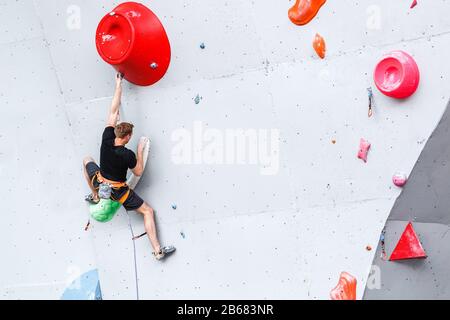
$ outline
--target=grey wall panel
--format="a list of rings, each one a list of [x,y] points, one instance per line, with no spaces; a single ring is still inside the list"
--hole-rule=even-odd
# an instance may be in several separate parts
[[[421,259],[396,261],[394,262],[380,260],[381,248],[379,247],[376,253],[373,271],[377,273],[369,277],[368,286],[365,291],[364,298],[368,300],[405,299],[449,299],[450,295],[450,285],[448,279],[448,263],[450,255],[446,247],[448,243],[450,235],[448,226],[441,224],[414,222],[414,228],[428,256],[426,259]],[[391,220],[387,222],[386,231],[386,250],[389,255],[394,249],[396,244],[404,230],[408,222],[406,221],[395,221]]]
[[[450,4],[447,0],[423,1],[414,9],[409,9],[410,3],[399,1],[384,0],[372,1],[345,0],[334,3],[328,1],[321,9],[316,17],[309,24],[299,27],[294,25],[286,17],[288,8],[292,6],[295,1],[252,1],[252,8],[253,19],[263,44],[264,56],[273,64],[292,62],[298,62],[308,66],[312,59],[318,59],[311,45],[315,34],[319,33],[325,38],[327,45],[327,56],[358,55],[358,50],[364,50],[372,48],[383,48],[393,44],[397,45],[433,35],[448,33],[450,29],[450,23],[444,13],[450,12]]]
[[[78,275],[95,267],[91,238],[82,230],[87,216],[86,207],[79,205],[84,193],[77,182],[81,167],[80,159],[76,156],[67,116],[47,48],[43,40],[39,38],[1,46],[0,60],[9,62],[2,66],[2,76],[0,80],[0,117],[4,120],[0,130],[0,177],[2,182],[0,192],[3,205],[2,250],[4,257],[0,287],[2,297],[12,299],[42,299],[46,298],[59,299],[65,288]]]
[[[0,3],[0,44],[14,43],[15,42],[38,38],[41,38],[43,34],[40,20],[37,15],[33,1],[25,0],[18,0],[14,1],[6,0],[2,0]]]
[[[103,61],[97,53],[95,43],[95,34],[98,22],[113,7],[109,8],[110,5],[118,5],[118,1],[92,1],[84,0],[80,1],[58,0],[35,0],[36,7],[43,26],[43,32],[48,43],[51,56],[56,69],[56,74],[61,84],[61,88],[66,104],[77,103],[87,100],[107,96],[112,96],[111,87],[114,81],[108,76],[110,68]]]
[[[450,110],[447,106],[447,109],[436,129],[431,136],[419,158],[415,167],[404,190],[394,206],[390,219],[395,220],[412,220],[427,223],[431,223],[450,224],[450,216],[449,212],[450,202],[448,195],[448,190],[450,190],[450,183],[448,178],[450,173],[450,147],[448,141],[448,137],[450,129]]]
[[[312,208],[298,212],[279,212],[275,211],[258,214],[241,215],[232,217],[173,223],[158,223],[163,244],[174,244],[178,249],[171,258],[163,263],[154,263],[148,239],[142,238],[136,242],[140,294],[142,299],[188,299],[328,299],[330,289],[336,285],[340,271],[348,271],[358,278],[358,298],[362,297],[373,254],[364,248],[369,244],[375,247],[377,235],[368,236],[367,230],[375,228],[381,230],[385,220],[385,213],[391,206],[390,201],[377,200],[363,203]],[[135,218],[132,225],[138,235],[143,230],[142,222]]]
[[[158,15],[165,26],[172,46],[172,62],[167,75],[156,86],[170,86],[204,78],[213,78],[241,72],[246,69],[259,67],[262,62],[258,37],[251,21],[250,4],[239,0],[228,1],[226,3],[211,1],[207,3],[199,0],[186,3],[180,0],[174,1],[141,1],[148,6]],[[37,0],[36,5],[43,22],[45,35],[50,44],[50,49],[61,81],[65,99],[67,103],[78,103],[84,100],[112,95],[110,89],[112,84],[108,66],[100,58],[95,49],[95,33],[98,23],[102,17],[120,3],[120,1],[106,1]],[[200,50],[200,43],[206,43],[208,50]]]
[[[380,247],[373,263],[379,267],[383,285],[377,290],[366,289],[365,299],[448,299],[450,295],[450,285],[447,277],[450,254],[446,248],[447,244],[450,218],[449,209],[448,191],[450,186],[448,180],[449,169],[447,164],[450,158],[450,145],[448,141],[448,136],[450,124],[450,110],[449,106],[424,148],[403,191],[393,207],[386,225],[386,250],[390,255],[408,221],[412,222],[429,257],[425,260],[414,260],[395,262],[387,262],[379,259]]]
[[[291,63],[272,68],[270,76],[275,113],[282,129],[284,150],[289,162],[289,167],[295,178],[294,183],[298,198],[297,205],[301,207],[384,197],[395,198],[401,190],[391,184],[392,175],[397,171],[410,172],[427,139],[443,114],[447,101],[449,86],[443,75],[450,73],[450,64],[438,59],[440,53],[447,45],[450,38],[446,35],[439,39],[419,40],[413,45],[399,44],[387,46],[383,51],[393,50],[399,48],[412,52],[422,68],[422,81],[419,89],[414,96],[404,101],[387,98],[375,90],[375,109],[373,118],[367,118],[367,94],[365,88],[372,85],[372,68],[380,57],[378,49],[367,49],[359,51],[357,55],[343,55],[332,59],[332,63],[315,60],[310,61],[306,64]],[[367,164],[355,157],[360,138],[365,138],[372,143]],[[313,86],[315,94],[310,94]]]

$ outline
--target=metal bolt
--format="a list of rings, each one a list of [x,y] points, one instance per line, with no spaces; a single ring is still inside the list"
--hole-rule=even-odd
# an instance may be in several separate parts
[[[156,69],[158,66],[158,64],[154,62],[153,63],[152,62],[150,66],[152,69]]]

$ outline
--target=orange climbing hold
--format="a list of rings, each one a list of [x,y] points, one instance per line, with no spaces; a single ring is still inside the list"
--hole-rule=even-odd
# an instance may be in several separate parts
[[[332,300],[356,300],[356,289],[357,281],[355,277],[346,272],[342,272],[337,286],[330,292],[330,296]]]
[[[326,46],[324,38],[321,35],[317,34],[316,33],[313,43],[313,47],[317,54],[321,59],[324,59],[325,57],[326,50]]]
[[[319,10],[326,1],[327,0],[296,0],[294,6],[289,9],[288,14],[289,19],[296,25],[304,25],[311,21],[317,14]]]

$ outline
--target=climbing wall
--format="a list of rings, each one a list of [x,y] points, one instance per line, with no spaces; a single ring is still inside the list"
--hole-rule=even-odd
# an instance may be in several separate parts
[[[0,52],[2,75],[0,79],[0,116],[3,121],[0,130],[0,172],[3,219],[1,236],[3,260],[0,279],[1,297],[11,299],[58,299],[68,287],[82,286],[77,280],[84,273],[96,268],[91,236],[83,231],[86,216],[80,202],[85,192],[80,176],[80,159],[76,152],[67,112],[65,99],[41,21],[31,1],[0,1],[0,17],[2,21],[0,28]]]
[[[131,239],[144,231],[142,217],[122,211],[108,224],[93,223],[88,231],[83,230],[89,214],[82,197],[89,191],[82,175],[81,160],[89,154],[98,160],[101,135],[113,92],[114,70],[100,59],[95,47],[95,31],[101,18],[120,3],[116,1],[62,0],[0,1],[0,46],[4,63],[0,89],[1,119],[8,119],[0,129],[0,172],[5,218],[2,242],[7,253],[0,282],[2,297],[11,299],[32,297],[59,299],[73,279],[67,280],[67,269],[76,264],[80,275],[97,268],[103,299],[245,298],[328,299],[343,270],[357,278],[357,298],[362,299],[376,249],[380,235],[400,190],[390,180],[397,170],[409,174],[445,110],[449,95],[450,63],[446,57],[450,44],[450,1],[422,1],[412,10],[409,1],[327,1],[312,21],[302,26],[292,24],[287,14],[294,1],[199,1],[142,1],[162,20],[172,47],[172,61],[166,76],[152,87],[139,87],[125,83],[121,118],[137,125],[130,148],[135,148],[140,135],[151,137],[149,164],[136,191],[155,208],[162,243],[175,245],[178,251],[166,262],[156,262],[147,238]],[[418,91],[409,99],[401,101],[388,98],[377,91],[372,80],[373,69],[384,53],[400,49],[409,52],[418,63],[422,78]],[[326,59],[319,59],[311,44],[317,32],[326,40]],[[373,144],[366,164],[356,157],[361,137]],[[229,136],[244,134],[244,149],[230,155],[233,143]],[[375,104],[372,118],[368,118],[367,87],[373,87]],[[96,286],[91,297],[98,298]]]
[[[426,145],[420,156],[402,193],[395,203],[393,207],[386,225],[385,242],[385,250],[388,255],[393,251],[402,232],[408,222],[412,221],[418,237],[428,256],[427,259],[421,259],[397,261],[385,261],[381,259],[382,246],[379,246],[373,263],[379,274],[379,286],[374,286],[370,282],[366,289],[364,299],[447,299],[450,295],[450,286],[447,275],[447,268],[450,257],[446,247],[449,237],[449,227],[448,200],[447,193],[449,189],[448,174],[448,159],[450,159],[450,147],[448,143],[448,134],[450,127],[450,110],[447,105],[447,110]]]

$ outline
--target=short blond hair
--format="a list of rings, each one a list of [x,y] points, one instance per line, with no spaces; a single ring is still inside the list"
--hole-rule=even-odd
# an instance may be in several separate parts
[[[133,132],[134,125],[130,123],[122,122],[124,123],[121,123],[116,126],[114,131],[117,138],[123,139],[124,138],[128,135],[131,135]]]

